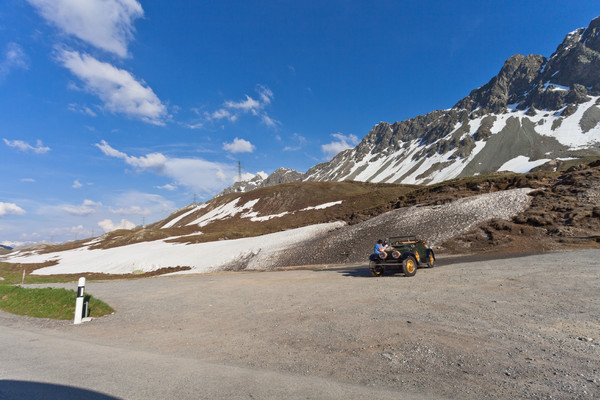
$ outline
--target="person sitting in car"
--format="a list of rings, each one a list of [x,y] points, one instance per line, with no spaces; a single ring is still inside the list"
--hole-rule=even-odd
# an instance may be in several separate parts
[[[374,253],[371,257],[371,259],[375,259],[379,257],[379,255],[381,252],[385,252],[386,247],[387,249],[387,244],[384,244],[384,241],[380,239],[379,239],[375,245],[374,249]]]

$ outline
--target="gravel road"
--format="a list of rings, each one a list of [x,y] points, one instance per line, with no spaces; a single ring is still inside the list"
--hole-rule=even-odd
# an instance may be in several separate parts
[[[439,267],[419,270],[414,278],[393,275],[371,278],[365,265],[349,266],[344,268],[225,273],[88,283],[87,291],[112,305],[118,312],[76,327],[67,322],[18,317],[0,312],[0,341],[12,340],[11,348],[22,347],[22,358],[15,349],[0,363],[0,399],[12,381],[26,380],[76,386],[120,397],[137,398],[138,388],[160,386],[161,391],[140,391],[144,398],[163,398],[165,393],[179,393],[181,398],[196,398],[193,391],[177,392],[181,385],[195,385],[213,398],[273,398],[388,398],[512,399],[600,399],[600,250],[587,250],[491,260],[448,258],[439,260]],[[69,354],[69,342],[77,348],[89,346],[95,361],[79,361],[93,370],[85,386],[58,372],[56,365],[68,365],[75,356]],[[119,383],[114,387],[101,382],[99,375]],[[106,372],[112,357],[121,366]],[[184,378],[176,380],[173,371],[181,371]],[[51,361],[51,372],[39,366]],[[158,380],[157,370],[162,370],[165,378]]]

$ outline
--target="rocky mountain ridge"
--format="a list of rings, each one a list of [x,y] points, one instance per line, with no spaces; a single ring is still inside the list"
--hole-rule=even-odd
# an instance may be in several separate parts
[[[499,73],[486,84],[474,90],[448,110],[439,110],[400,122],[377,124],[355,148],[342,151],[330,161],[313,166],[304,174],[287,172],[290,179],[309,181],[331,181],[354,180],[368,182],[430,184],[457,177],[485,174],[503,170],[526,172],[542,165],[555,165],[565,160],[589,156],[600,156],[600,17],[596,17],[588,26],[569,33],[549,58],[539,55],[514,55],[505,62]],[[243,185],[239,181],[234,187],[238,191],[267,186],[277,180],[269,177]],[[274,175],[280,175],[279,169]]]

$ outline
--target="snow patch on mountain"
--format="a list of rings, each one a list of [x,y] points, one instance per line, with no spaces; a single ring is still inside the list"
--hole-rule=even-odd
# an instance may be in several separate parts
[[[230,218],[238,214],[242,213],[246,210],[251,210],[254,205],[260,200],[258,199],[252,200],[241,206],[236,206],[240,199],[238,198],[234,200],[225,204],[219,206],[205,214],[193,221],[187,224],[188,226],[193,225],[197,225],[201,227],[205,226],[217,220],[220,220]]]
[[[318,210],[328,208],[337,205],[342,204],[343,200],[340,200],[338,201],[326,203],[319,205],[315,206],[311,206],[304,208],[298,211]]]
[[[242,215],[242,218],[249,218],[253,222],[261,222],[269,220],[275,218],[279,218],[289,214],[290,213],[286,211],[281,213],[277,214],[262,216],[256,216],[257,214],[256,212],[249,214]]]
[[[538,112],[535,117],[530,117],[533,122],[542,124],[536,126],[536,130],[539,134],[555,138],[562,144],[574,150],[582,149],[594,145],[600,144],[600,124],[596,124],[596,126],[587,132],[583,132],[581,122],[585,113],[592,107],[597,107],[596,103],[600,97],[591,97],[591,100],[586,103],[579,104],[575,113],[563,119],[559,116],[553,116],[545,117],[544,111]],[[559,118],[561,118],[561,124],[559,129],[553,129],[553,123]]]
[[[499,169],[499,171],[510,171],[520,173],[528,173],[534,168],[547,162],[551,159],[542,159],[533,161],[528,157],[523,156],[519,156],[512,159],[503,164]]]
[[[188,211],[173,219],[169,221],[164,225],[160,228],[164,229],[172,227],[178,222],[189,215],[206,207],[207,207],[207,203],[193,207]]]

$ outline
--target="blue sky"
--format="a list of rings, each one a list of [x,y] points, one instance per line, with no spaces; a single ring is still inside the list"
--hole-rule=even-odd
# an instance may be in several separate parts
[[[474,1],[265,1],[3,0],[0,10],[0,243],[74,240],[100,234],[108,230],[154,222],[196,199],[203,202],[234,182],[238,174],[237,161],[241,161],[244,174],[270,173],[282,166],[303,172],[346,148],[355,146],[379,121],[395,122],[451,106],[495,75],[508,57],[517,53],[550,55],[568,32],[586,25],[600,13],[597,2],[521,1],[486,2]]]

